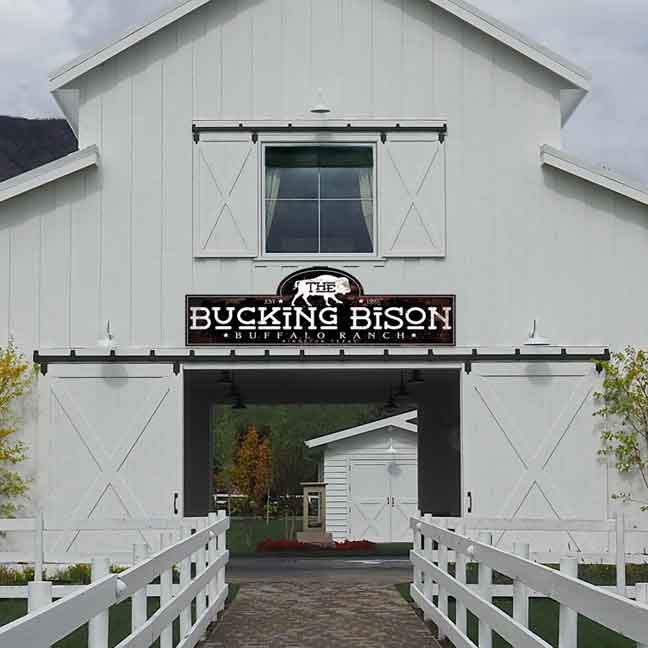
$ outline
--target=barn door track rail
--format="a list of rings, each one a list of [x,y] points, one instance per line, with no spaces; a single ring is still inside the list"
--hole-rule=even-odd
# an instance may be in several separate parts
[[[466,373],[471,373],[474,363],[512,363],[516,362],[535,363],[596,363],[599,374],[602,370],[602,363],[611,360],[611,351],[607,348],[601,353],[570,353],[566,348],[562,348],[559,353],[524,353],[518,348],[511,353],[480,353],[476,348],[470,353],[440,353],[430,349],[423,353],[411,354],[392,353],[386,348],[382,354],[370,355],[362,355],[350,353],[342,349],[336,354],[324,355],[307,353],[303,349],[297,354],[289,355],[277,350],[260,349],[258,354],[248,354],[242,355],[232,348],[227,356],[206,354],[197,355],[193,349],[186,354],[159,354],[153,349],[146,355],[118,354],[114,349],[107,354],[97,355],[79,355],[76,350],[71,350],[68,355],[41,355],[38,350],[34,351],[33,360],[40,368],[42,374],[47,375],[49,365],[72,364],[145,364],[149,362],[161,364],[173,365],[174,373],[178,376],[183,365],[190,366],[207,365],[223,361],[242,366],[248,365],[264,361],[270,364],[274,362],[296,362],[306,364],[313,362],[329,365],[333,368],[343,362],[361,361],[370,364],[393,363],[395,367],[403,363],[412,364],[421,369],[429,368],[437,364],[463,364]]]
[[[434,125],[416,124],[409,124],[397,122],[390,124],[372,124],[364,123],[360,124],[351,122],[336,124],[295,124],[290,122],[283,124],[247,124],[242,122],[237,124],[209,125],[192,124],[193,139],[196,144],[200,142],[201,133],[232,133],[249,132],[254,143],[258,141],[259,133],[287,134],[338,133],[380,133],[381,141],[385,144],[389,133],[438,133],[441,144],[445,141],[448,131],[447,124]]]

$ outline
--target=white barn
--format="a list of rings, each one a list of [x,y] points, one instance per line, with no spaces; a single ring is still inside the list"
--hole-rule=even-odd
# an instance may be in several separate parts
[[[34,480],[28,513],[41,508],[48,519],[191,516],[207,513],[211,499],[209,411],[216,402],[374,402],[386,399],[403,374],[411,381],[418,411],[418,509],[440,515],[604,519],[616,510],[617,473],[597,456],[599,438],[592,395],[601,379],[592,361],[628,344],[647,347],[648,189],[562,150],[562,128],[591,88],[589,73],[460,0],[184,0],[149,23],[53,72],[50,88],[79,139],[79,152],[0,185],[0,344],[11,338],[42,365],[37,387],[25,409],[24,439],[31,451],[27,471]],[[60,552],[109,542],[123,550],[133,537],[80,534],[48,538]],[[535,319],[548,346],[525,345]],[[295,294],[297,284],[305,285],[310,306]],[[581,549],[600,542],[583,537]]]
[[[417,438],[416,410],[403,413],[308,440],[305,444],[310,448],[321,448],[323,452],[321,464],[321,478],[326,484],[326,528],[335,541],[354,540],[367,540],[380,543],[411,542],[410,518],[418,512]]]

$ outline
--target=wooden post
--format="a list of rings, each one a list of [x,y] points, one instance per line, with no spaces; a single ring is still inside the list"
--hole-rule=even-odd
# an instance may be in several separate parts
[[[226,586],[226,569],[224,565],[218,572],[217,585],[217,591],[219,595],[223,592]],[[218,534],[217,541],[217,546],[218,554],[221,555],[227,550],[226,531]],[[224,520],[227,518],[227,514],[225,510],[218,510],[218,520]],[[225,605],[224,600],[219,607],[219,611],[223,610]]]
[[[214,564],[218,557],[218,541],[215,533],[211,531],[208,543],[208,565]],[[208,595],[209,599],[208,604],[211,608],[218,596],[218,590],[217,575],[209,582],[208,589]],[[218,514],[214,512],[210,512],[208,516],[208,525],[210,526],[218,521]],[[214,615],[214,621],[217,615],[216,612]]]
[[[28,583],[28,614],[38,611],[48,606],[52,603],[52,582],[32,582]]]
[[[479,587],[481,598],[488,602],[492,602],[492,570],[487,564],[480,562],[478,568]],[[492,648],[492,628],[484,621],[479,618],[479,648]],[[492,534],[488,532],[480,532],[478,538],[482,544],[492,545]]]
[[[413,548],[416,553],[421,553],[422,539],[424,536],[421,532],[420,524],[419,526],[418,522],[413,531]],[[413,575],[413,580],[416,587],[420,587],[423,579],[423,572],[416,566],[414,566]],[[420,521],[422,518],[422,513],[417,510],[416,518]],[[424,539],[427,543],[427,538]]]
[[[206,556],[205,545],[201,545],[195,554],[196,566],[196,571],[195,573],[197,579],[205,569],[206,563]],[[197,618],[200,618],[206,610],[206,597],[207,587],[206,589],[201,590],[196,597],[196,614]],[[205,529],[205,519],[200,519],[197,523],[197,533]]]
[[[513,585],[513,619],[528,629],[529,623],[529,594],[528,587],[522,581],[515,579]],[[528,543],[514,543],[514,553],[521,558],[528,560],[530,555],[530,547]]]
[[[457,551],[456,553],[455,574],[455,578],[459,583],[466,584],[467,578],[466,570],[467,560],[466,555]],[[465,606],[458,598],[456,601],[456,624],[459,630],[465,635],[467,634],[467,611]],[[456,528],[456,533],[465,536],[466,532],[463,523]]]
[[[446,573],[448,570],[448,547],[439,541],[438,548],[438,557],[437,562],[439,569]],[[448,595],[446,589],[439,582],[438,593],[438,609],[444,616],[448,617]],[[439,628],[438,635],[439,642],[446,639],[446,635]],[[445,529],[447,525],[445,521],[439,521],[438,526]]]
[[[648,583],[636,583],[636,602],[648,607]],[[648,638],[645,643],[637,644],[637,648],[648,648]]]
[[[34,581],[41,582],[44,577],[44,518],[43,513],[40,509],[36,515],[35,519],[34,534]]]
[[[190,604],[182,610],[180,614],[180,640],[182,641],[189,633],[191,629],[191,604]],[[180,589],[183,589],[191,581],[191,555],[181,561],[179,568],[180,572]],[[188,538],[191,534],[189,529],[183,526],[180,530],[180,536],[182,540]]]
[[[616,540],[615,544],[616,556],[616,581],[617,593],[625,598],[626,594],[626,584],[625,561],[625,516],[623,512],[616,512]]]
[[[132,629],[134,631],[146,623],[148,617],[147,606],[147,589],[146,586],[131,596],[132,605]],[[133,546],[133,566],[147,560],[149,552],[147,544],[137,544]]]
[[[425,570],[423,572],[423,592],[425,599],[432,603],[433,601],[433,581],[430,572]],[[424,540],[423,553],[426,559],[432,562],[433,558],[433,544],[432,539],[424,535],[423,536]],[[428,523],[432,522],[432,514],[425,514],[423,518],[424,522]],[[424,612],[424,620],[428,622],[431,618],[427,612]]]
[[[108,648],[109,632],[109,612],[110,608],[107,608],[89,621],[88,632],[88,648]],[[109,558],[93,558],[91,569],[91,581],[94,583],[104,578],[110,574],[110,563]]]
[[[170,568],[162,572],[160,576],[160,609],[169,604],[173,597],[173,565]],[[160,648],[173,648],[173,626],[171,622],[168,626],[163,629],[160,638]],[[174,538],[173,534],[162,533],[160,537],[161,550],[167,548],[174,544]]]
[[[577,626],[578,616],[577,612],[561,604],[559,611],[559,648],[577,648]],[[576,558],[564,558],[560,560],[560,570],[562,574],[574,578],[578,578],[578,562]]]

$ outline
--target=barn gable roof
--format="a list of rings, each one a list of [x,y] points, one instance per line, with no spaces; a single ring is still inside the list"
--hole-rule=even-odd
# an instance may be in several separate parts
[[[93,146],[77,151],[27,172],[0,183],[0,203],[67,176],[99,164],[99,153],[98,146]]]
[[[591,87],[591,75],[584,69],[478,9],[464,0],[427,0],[435,5],[502,43],[564,79],[568,90],[563,97],[563,119],[565,122]],[[78,105],[66,95],[72,82],[103,63],[210,2],[212,0],[183,0],[147,23],[130,29],[118,39],[83,55],[50,74],[50,88],[73,128],[76,129]]]
[[[549,166],[570,174],[624,196],[648,206],[648,187],[632,181],[622,176],[602,167],[589,164],[570,154],[545,144],[541,149],[541,162],[543,166]]]
[[[357,436],[389,427],[394,427],[417,434],[418,428],[417,424],[410,422],[418,416],[418,410],[413,410],[401,414],[377,420],[373,422],[347,429],[306,441],[307,447],[312,448],[319,447]]]

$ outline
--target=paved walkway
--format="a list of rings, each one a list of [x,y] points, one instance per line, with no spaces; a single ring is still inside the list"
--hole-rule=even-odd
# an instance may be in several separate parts
[[[293,582],[244,583],[234,603],[219,621],[203,648],[409,648],[438,648],[439,646],[426,626],[392,585],[354,584],[323,582]]]

